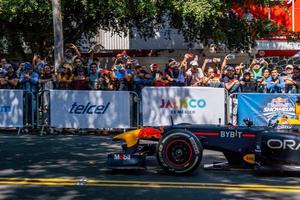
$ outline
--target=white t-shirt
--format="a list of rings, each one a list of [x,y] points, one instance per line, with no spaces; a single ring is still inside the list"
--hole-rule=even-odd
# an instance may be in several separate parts
[[[194,72],[193,71],[192,69],[194,68],[191,68],[187,70],[186,75],[187,76],[189,81],[190,81],[190,85],[192,85],[200,81],[204,76],[203,72],[201,68],[196,68]]]

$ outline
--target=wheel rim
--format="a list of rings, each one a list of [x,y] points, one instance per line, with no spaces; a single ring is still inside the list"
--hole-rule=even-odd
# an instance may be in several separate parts
[[[178,140],[171,141],[167,146],[166,149],[166,155],[167,161],[171,163],[171,164],[179,167],[183,167],[191,161],[192,157],[192,148],[190,144],[187,141],[178,139]]]

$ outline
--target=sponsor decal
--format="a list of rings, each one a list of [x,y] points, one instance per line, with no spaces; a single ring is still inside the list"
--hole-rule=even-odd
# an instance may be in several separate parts
[[[189,99],[161,99],[160,106],[161,109],[169,109],[171,112],[171,114],[193,114],[197,113],[194,111],[197,109],[202,109],[206,107],[206,101],[203,99],[198,99],[193,98]]]
[[[74,102],[71,107],[69,111],[68,112],[72,114],[105,114],[105,113],[108,108],[110,104],[111,103],[107,103],[106,105],[96,105],[92,104],[89,102],[85,105],[77,104],[77,102]]]
[[[255,154],[247,154],[243,156],[243,160],[248,163],[251,164],[255,164]]]
[[[270,139],[267,141],[267,145],[270,149],[274,149],[291,150],[298,151],[300,148],[300,142],[295,140],[289,139],[282,139],[284,140],[276,139]]]
[[[242,134],[242,132],[238,132],[237,130],[235,131],[220,131],[220,137],[225,138],[241,138]]]
[[[1,106],[0,107],[0,113],[6,113],[11,112],[12,108],[11,110],[11,106],[5,105]]]
[[[189,138],[190,141],[195,152],[195,154],[199,154],[200,152],[196,143],[194,139],[195,138],[190,137],[192,138]]]
[[[115,154],[114,156],[114,160],[130,160],[131,159],[131,155],[129,154]]]
[[[268,121],[274,122],[286,120],[290,118],[293,118],[295,114],[295,107],[293,103],[291,102],[290,102],[289,98],[281,97],[276,97],[278,98],[273,98],[263,109],[263,114],[267,120]]]

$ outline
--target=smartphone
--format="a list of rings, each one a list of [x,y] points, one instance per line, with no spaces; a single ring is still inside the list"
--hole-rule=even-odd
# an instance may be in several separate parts
[[[232,60],[236,58],[235,54],[230,54],[226,57],[230,60]]]
[[[214,61],[217,62],[221,62],[221,58],[214,58]]]
[[[207,59],[208,63],[212,63],[212,59]]]

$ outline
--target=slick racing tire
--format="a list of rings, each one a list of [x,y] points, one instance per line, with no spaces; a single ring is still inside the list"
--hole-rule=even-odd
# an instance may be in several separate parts
[[[203,148],[201,143],[196,136],[194,136],[191,132],[184,130],[171,130],[164,135],[159,142],[157,148],[157,159],[159,164],[167,173],[172,174],[187,174],[191,173],[196,169],[197,169],[201,161],[202,157]]]

